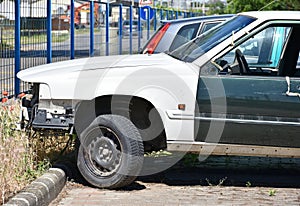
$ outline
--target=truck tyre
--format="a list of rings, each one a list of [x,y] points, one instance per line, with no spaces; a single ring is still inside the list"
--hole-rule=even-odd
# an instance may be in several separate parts
[[[137,129],[131,121],[124,117],[117,115],[99,115],[80,135],[80,139],[81,143],[78,152],[77,165],[80,172],[85,179],[92,185],[101,188],[110,188],[110,189],[123,187],[133,182],[143,166],[144,151],[142,138]]]

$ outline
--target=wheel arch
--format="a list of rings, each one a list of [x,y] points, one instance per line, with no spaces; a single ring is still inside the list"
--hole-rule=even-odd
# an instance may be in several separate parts
[[[84,100],[80,102],[77,106],[75,114],[75,126],[76,132],[80,132],[84,130],[95,118],[101,115],[110,114],[114,114],[123,116],[131,120],[138,129],[141,134],[143,140],[145,152],[163,149],[167,148],[167,140],[165,128],[163,119],[161,111],[159,111],[159,107],[155,107],[153,103],[146,99],[141,97],[136,96],[124,95],[103,95],[95,98],[91,100]]]

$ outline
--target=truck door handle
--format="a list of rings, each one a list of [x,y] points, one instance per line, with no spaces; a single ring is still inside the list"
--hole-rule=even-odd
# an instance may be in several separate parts
[[[300,99],[300,93],[292,92],[286,92],[287,97],[288,96],[295,97],[299,97]]]
[[[286,92],[287,97],[288,96],[295,97],[299,97],[300,99],[300,93],[294,92],[290,92],[290,79],[287,75],[286,78],[288,88]],[[296,87],[299,88],[299,87],[300,86]]]

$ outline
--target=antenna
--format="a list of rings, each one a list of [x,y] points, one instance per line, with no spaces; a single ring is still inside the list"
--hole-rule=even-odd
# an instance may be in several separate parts
[[[278,1],[279,0],[273,0],[273,1],[264,6],[260,9],[257,11],[261,11],[272,4]]]

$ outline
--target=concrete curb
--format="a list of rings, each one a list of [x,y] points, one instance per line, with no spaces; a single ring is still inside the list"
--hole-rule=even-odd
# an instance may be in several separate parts
[[[22,190],[16,195],[9,200],[4,206],[10,206],[14,205],[23,206],[45,206],[50,204],[50,202],[54,200],[61,191],[65,185],[67,180],[65,172],[61,169],[57,168],[52,168],[46,173],[38,178],[29,185]]]

